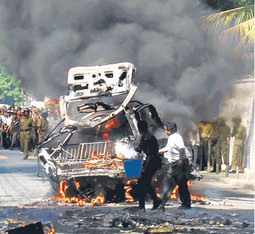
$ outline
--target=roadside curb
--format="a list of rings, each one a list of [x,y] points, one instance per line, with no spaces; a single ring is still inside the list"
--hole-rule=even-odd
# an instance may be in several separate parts
[[[214,173],[210,173],[203,171],[201,172],[200,172],[204,177],[210,180],[211,179],[212,179],[225,184],[231,185],[231,186],[240,188],[254,191],[254,178],[247,179],[245,174],[239,174],[239,177],[236,177],[236,174],[229,174],[228,178],[227,176],[226,178],[225,173],[220,173],[218,174]]]

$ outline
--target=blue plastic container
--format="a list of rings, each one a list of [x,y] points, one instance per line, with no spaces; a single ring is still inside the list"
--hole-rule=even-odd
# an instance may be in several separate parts
[[[128,160],[124,161],[124,166],[126,177],[127,178],[134,178],[139,177],[141,169],[141,164],[142,164],[140,159],[131,159],[133,160]]]

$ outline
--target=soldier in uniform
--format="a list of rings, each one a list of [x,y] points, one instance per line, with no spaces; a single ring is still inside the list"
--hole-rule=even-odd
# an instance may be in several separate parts
[[[229,168],[229,151],[230,133],[230,129],[226,124],[224,118],[220,118],[218,119],[219,131],[219,135],[218,142],[216,146],[217,156],[217,158],[221,158],[223,156],[224,163],[226,166],[226,172],[228,172]],[[221,160],[220,161],[221,163]]]
[[[198,135],[199,133],[200,143],[200,170],[204,170],[207,166],[208,156],[208,141],[210,138],[213,130],[212,126],[209,122],[205,121],[200,121],[200,122],[197,127]]]
[[[236,117],[232,119],[233,124],[233,128],[231,136],[234,137],[235,137],[233,149],[232,164],[232,172],[235,173],[236,171],[237,166],[238,166],[239,172],[243,172],[243,158],[244,148],[244,144],[246,137],[246,128],[242,125],[241,124],[241,119],[240,117]]]
[[[21,149],[23,150],[24,158],[22,159],[27,159],[28,157],[28,153],[29,139],[33,125],[33,123],[32,118],[29,116],[30,112],[30,111],[27,107],[26,109],[25,107],[23,116],[20,121],[19,131],[20,141]]]
[[[212,124],[213,130],[209,139],[208,145],[209,144],[209,150],[208,155],[210,158],[210,164],[211,162],[210,171],[211,171],[219,173],[219,166],[221,163],[221,158],[217,153],[217,147],[219,136],[219,126],[217,121],[213,121]]]
[[[38,120],[37,127],[38,139],[38,143],[39,143],[43,140],[48,129],[47,112],[46,110],[42,110],[41,113],[40,118]]]
[[[33,124],[34,127],[35,125],[35,131],[33,133],[33,137],[31,138],[32,146],[33,148],[38,142],[38,132],[37,128],[38,124],[38,118],[39,120],[38,113],[36,112],[34,112],[32,116]]]

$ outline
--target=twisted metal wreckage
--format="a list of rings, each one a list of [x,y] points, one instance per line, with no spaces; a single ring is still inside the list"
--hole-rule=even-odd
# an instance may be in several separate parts
[[[68,83],[69,95],[60,97],[60,114],[62,119],[57,125],[38,146],[38,163],[40,161],[54,188],[57,188],[60,182],[64,180],[68,181],[68,194],[80,197],[86,197],[103,191],[109,201],[119,201],[123,200],[123,191],[124,183],[127,179],[123,162],[133,159],[142,159],[144,155],[138,154],[134,149],[134,145],[139,141],[139,133],[137,127],[137,122],[142,119],[148,121],[151,132],[163,131],[162,122],[155,107],[150,104],[144,104],[138,101],[132,100],[138,88],[138,84],[134,80],[136,69],[134,65],[130,63],[120,63],[115,64],[85,67],[77,67],[69,69],[68,78]],[[201,177],[198,172],[191,168],[190,179],[201,179]],[[78,181],[80,186],[76,186]]]

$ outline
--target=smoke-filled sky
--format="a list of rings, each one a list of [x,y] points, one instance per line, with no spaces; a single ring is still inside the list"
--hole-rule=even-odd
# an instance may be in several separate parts
[[[173,118],[186,127],[203,118],[210,119],[217,117],[219,101],[222,96],[228,93],[238,76],[235,66],[229,59],[233,49],[219,45],[216,39],[207,37],[200,29],[201,17],[213,12],[197,0],[182,1],[178,0],[150,0],[132,0],[126,1],[106,0],[4,0],[0,2],[0,58],[7,67],[8,71],[22,81],[22,86],[30,91],[41,100],[46,96],[56,97],[67,93],[67,73],[70,67],[123,62],[131,62],[136,66],[138,71],[136,79],[140,84],[136,99],[154,104],[164,118]]]

